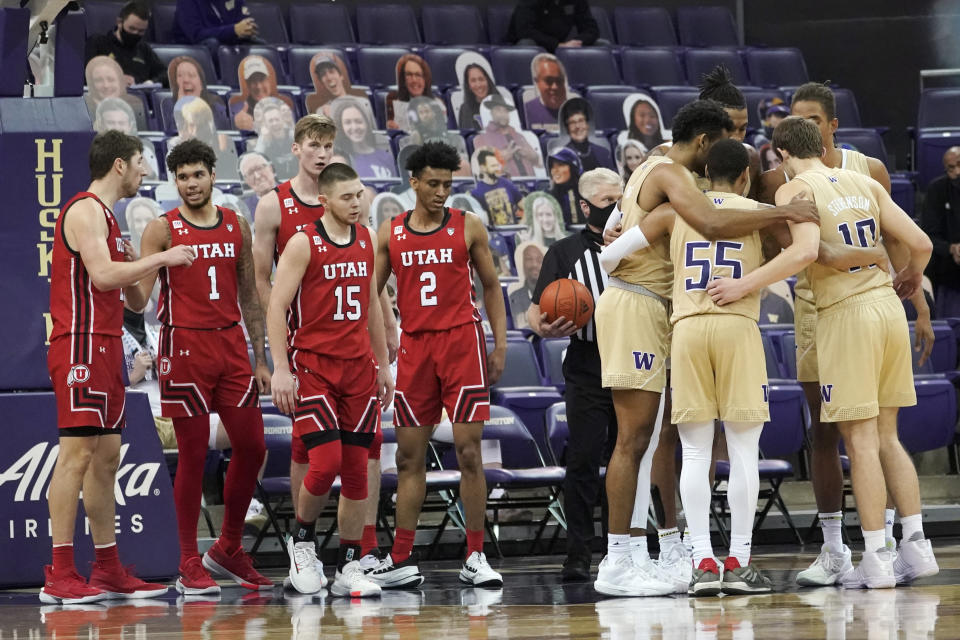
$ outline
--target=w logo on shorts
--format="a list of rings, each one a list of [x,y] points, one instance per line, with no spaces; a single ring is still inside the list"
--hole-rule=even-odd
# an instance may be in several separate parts
[[[823,402],[827,403],[831,403],[832,392],[834,385],[830,384],[825,385],[821,385],[821,395]]]
[[[657,354],[635,351],[633,353],[635,364],[635,368],[639,370],[643,370],[650,371],[652,368]]]

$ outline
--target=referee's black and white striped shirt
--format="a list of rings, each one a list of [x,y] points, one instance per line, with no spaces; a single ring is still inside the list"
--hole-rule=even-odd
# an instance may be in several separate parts
[[[531,298],[533,303],[538,304],[542,293],[546,286],[557,279],[570,278],[579,281],[591,290],[595,304],[606,287],[608,277],[599,264],[599,253],[603,240],[601,235],[586,228],[557,242],[549,248],[544,258],[537,283]],[[592,317],[590,322],[572,336],[586,342],[596,343],[596,328],[595,321]]]

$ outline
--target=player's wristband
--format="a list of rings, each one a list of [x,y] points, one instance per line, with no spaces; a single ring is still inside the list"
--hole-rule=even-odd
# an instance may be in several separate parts
[[[604,247],[600,254],[599,258],[601,266],[607,274],[611,273],[623,259],[636,251],[640,250],[649,246],[648,241],[638,226],[634,226],[629,229],[608,246]]]

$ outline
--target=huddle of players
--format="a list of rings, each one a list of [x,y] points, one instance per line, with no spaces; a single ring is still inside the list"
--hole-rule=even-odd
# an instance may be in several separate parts
[[[731,116],[741,105],[700,100],[681,108],[673,123],[673,143],[663,156],[652,156],[632,174],[621,201],[622,219],[608,222],[613,240],[601,253],[601,264],[611,277],[595,311],[604,385],[612,388],[620,433],[606,473],[610,513],[607,557],[600,564],[595,589],[609,595],[646,596],[685,591],[695,596],[770,592],[772,583],[750,562],[752,530],[759,488],[758,445],[763,423],[769,420],[766,370],[758,321],[761,289],[803,271],[797,297],[810,304],[797,312],[798,367],[805,366],[800,381],[819,383],[810,409],[820,413],[813,436],[820,451],[813,475],[825,542],[817,560],[797,580],[807,586],[890,587],[938,572],[929,541],[923,537],[917,473],[896,435],[897,408],[915,404],[908,325],[898,294],[916,299],[922,272],[931,254],[931,242],[869,173],[877,165],[858,153],[833,149],[832,134],[837,126],[830,89],[814,83],[799,88],[793,98],[793,113],[776,128],[771,145],[783,156],[783,168],[760,177],[760,192],[779,206],[770,207],[739,195],[749,191],[749,157]],[[647,509],[631,504],[638,471],[660,434],[657,407],[667,381],[667,356],[671,363],[672,421],[684,446],[680,490],[689,529],[692,558],[679,542],[662,546],[659,562],[631,549],[629,532],[644,526]],[[722,420],[731,462],[727,494],[731,510],[731,540],[728,558],[719,566],[710,543],[711,462],[716,419]],[[851,461],[851,474],[865,541],[861,563],[855,570],[840,537],[842,478],[834,480],[832,466],[839,476],[838,433],[843,435]],[[900,513],[903,535],[898,549],[883,525],[887,490]],[[709,191],[698,190],[697,175],[709,178]],[[891,279],[881,233],[897,276]],[[629,316],[631,332],[622,331]]]
[[[460,157],[444,144],[424,144],[408,161],[417,206],[383,226],[377,238],[358,221],[364,187],[351,166],[330,163],[336,129],[327,116],[309,115],[297,122],[293,151],[299,161],[299,174],[262,200],[256,214],[256,242],[244,218],[209,201],[216,175],[214,150],[196,139],[179,144],[167,158],[183,204],[150,223],[144,231],[140,257],[121,237],[110,207],[119,199],[135,195],[145,174],[139,140],[114,131],[99,135],[90,149],[92,186],[67,203],[58,219],[51,291],[54,326],[49,361],[57,399],[62,449],[49,491],[54,550],[40,599],[53,603],[84,603],[108,597],[142,598],[163,594],[168,587],[139,581],[120,563],[113,533],[113,483],[123,423],[120,334],[123,305],[142,310],[159,275],[161,337],[158,364],[163,414],[172,418],[180,453],[174,491],[181,551],[177,590],[188,595],[220,593],[214,574],[231,579],[251,590],[272,589],[273,583],[254,569],[241,544],[243,520],[265,452],[259,394],[272,392],[277,408],[293,415],[291,484],[298,525],[288,544],[291,586],[304,593],[316,593],[328,583],[316,553],[314,527],[336,476],[341,478],[339,511],[340,553],[332,593],[354,597],[378,595],[381,587],[418,586],[423,580],[412,546],[424,494],[426,445],[444,409],[451,416],[467,526],[467,554],[459,579],[472,586],[500,586],[503,578],[488,565],[483,549],[486,488],[480,455],[481,426],[489,416],[489,386],[502,372],[505,353],[505,311],[485,229],[476,215],[444,207]],[[380,555],[373,525],[379,491],[380,413],[395,396],[389,366],[397,350],[394,317],[384,318],[379,301],[390,272],[396,273],[404,332],[400,342],[395,408],[398,450],[398,526],[392,553]],[[209,412],[218,411],[230,436],[233,453],[225,483],[225,515],[221,537],[201,558],[196,539]],[[89,582],[73,566],[73,524],[81,485],[98,557]],[[488,356],[472,286],[473,268],[478,272],[496,342]],[[266,366],[264,323],[273,342],[273,377]],[[251,371],[241,320],[253,346],[256,370]],[[377,470],[369,479],[377,488],[368,496],[368,465]],[[270,276],[275,259],[278,271],[271,289]]]

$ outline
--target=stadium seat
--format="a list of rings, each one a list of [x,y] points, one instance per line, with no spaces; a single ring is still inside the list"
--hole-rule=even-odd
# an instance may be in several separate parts
[[[898,414],[898,432],[899,438],[905,449],[912,454],[951,446],[954,441],[957,415],[957,403],[955,387],[945,378],[917,379],[914,384],[917,396],[917,405],[908,407],[902,407]]]
[[[117,18],[124,5],[124,2],[110,2],[93,0],[89,0],[83,3],[84,16],[87,37],[101,35],[105,34],[115,29],[117,25]]]
[[[531,84],[532,79],[531,68],[531,63],[534,57],[543,51],[540,47],[518,46],[493,47],[490,55],[491,65],[497,84],[511,88]]]
[[[290,527],[285,526],[281,529],[278,519],[283,518],[287,526],[294,513],[293,506],[288,504],[290,493],[290,464],[292,433],[292,421],[288,416],[264,412],[264,438],[266,446],[267,456],[261,479],[256,480],[256,497],[264,506],[269,522],[261,528],[250,551],[251,555],[255,553],[266,536],[273,532],[276,536],[281,548],[286,548],[286,543],[282,534]]]
[[[958,351],[956,338],[949,323],[944,320],[936,320],[931,323],[935,336],[935,344],[930,360],[934,373],[947,373],[956,371],[958,363]]]
[[[613,8],[613,14],[618,44],[626,46],[653,47],[674,47],[678,45],[676,32],[668,10],[662,7],[650,7],[618,6]]]
[[[557,338],[555,339],[541,339],[539,345],[540,357],[545,375],[545,380],[546,384],[554,386],[562,393],[565,389],[566,381],[563,374],[563,359],[570,342],[570,338]]]
[[[189,56],[195,59],[200,66],[205,77],[207,84],[219,84],[220,80],[215,67],[212,57],[208,48],[202,45],[157,44],[151,46],[159,59],[167,66],[173,58],[180,56]]]
[[[784,99],[783,92],[777,89],[752,86],[740,86],[739,88],[743,94],[747,104],[748,125],[748,129],[755,130],[759,129],[763,126],[757,111],[757,105],[762,100],[777,97]]]
[[[710,72],[718,65],[723,65],[729,70],[734,84],[741,85],[750,85],[749,77],[741,55],[733,49],[711,48],[713,49],[692,49],[687,51],[684,57],[685,63],[686,75],[690,84],[695,86],[700,84],[702,76]]]
[[[678,55],[674,50],[666,48],[624,48],[621,54],[623,80],[627,84],[640,87],[659,86],[686,85],[687,81],[683,66]]]
[[[888,172],[894,169],[891,163],[883,139],[875,129],[867,128],[856,129],[852,128],[838,128],[835,135],[837,143],[848,144],[867,156],[881,160],[887,166]]]
[[[655,97],[660,110],[664,125],[668,128],[671,128],[673,119],[679,109],[688,103],[697,99],[699,95],[699,90],[694,87],[685,88],[677,87],[672,87],[660,88],[654,87]]]
[[[840,127],[851,128],[858,128],[862,126],[860,113],[856,98],[852,90],[844,88],[832,88],[835,97],[836,107],[836,116],[838,119]]]
[[[598,29],[598,38],[607,40],[612,45],[616,43],[616,39],[611,24],[609,14],[605,8],[598,6],[591,6],[590,9],[593,17],[597,23]]]
[[[951,147],[960,145],[960,124],[955,128],[933,128],[921,129],[916,132],[916,143],[915,168],[918,174],[918,187],[924,191],[932,180],[944,174],[942,159],[945,152]]]
[[[356,16],[359,42],[376,45],[409,44],[422,42],[415,14],[411,6],[402,4],[363,4],[356,7]]]
[[[150,28],[152,35],[152,41],[156,43],[174,43],[173,31],[175,22],[175,17],[176,5],[165,3],[152,3],[151,10]]]
[[[307,4],[295,4],[290,6],[289,13],[291,32],[291,38],[294,43],[309,45],[349,44],[357,42],[354,30],[347,7],[342,4],[332,3],[318,3],[314,2]]]
[[[424,50],[423,57],[430,66],[433,84],[444,89],[448,87],[459,87],[461,80],[456,74],[456,60],[461,54],[474,49],[456,46],[444,46],[442,47],[429,47]]]
[[[593,93],[588,91],[587,98],[593,108],[594,116],[594,128],[600,130],[614,130],[619,131],[624,129],[625,123],[623,112],[623,102],[631,95],[638,92],[630,88],[620,88],[620,91],[606,91],[598,93]]]
[[[359,73],[358,81],[373,87],[384,87],[396,85],[396,65],[400,57],[413,51],[409,49],[398,47],[363,47],[357,49],[357,65]]]
[[[486,21],[488,26],[489,42],[494,45],[513,44],[507,42],[506,38],[515,5],[497,5],[488,5],[486,9]]]
[[[733,17],[728,7],[724,6],[701,6],[697,7],[677,7],[677,22],[680,44],[689,47],[735,47],[739,45],[739,39]]]
[[[600,84],[607,85],[620,84],[622,80],[614,56],[610,50],[602,47],[590,47],[578,48],[566,47],[557,49],[556,54],[566,69],[568,81],[571,85],[583,85]]]
[[[343,50],[337,47],[319,46],[293,46],[286,52],[289,66],[289,82],[294,85],[305,88],[310,88],[311,93],[313,89],[313,79],[311,75],[310,63],[314,55],[321,51],[334,51],[339,55],[350,72],[352,83],[356,81],[357,76],[350,67],[349,58]]]
[[[522,338],[508,338],[504,371],[500,379],[491,389],[491,400],[498,405],[508,407],[518,413],[528,425],[541,425],[546,408],[552,404],[562,399],[555,387],[549,386],[540,370],[532,343]],[[542,435],[539,429],[535,429],[534,433],[538,438]],[[537,441],[542,447],[547,444],[543,441]]]
[[[769,49],[751,49],[746,52],[746,65],[752,84],[763,87],[798,86],[807,82],[809,78],[802,52],[796,48],[773,48]]]
[[[795,333],[792,331],[786,331],[781,336],[780,340],[781,348],[781,352],[783,359],[783,365],[785,377],[789,379],[796,379],[797,375],[796,350]]]
[[[427,4],[422,7],[421,14],[424,40],[427,44],[440,45],[461,45],[486,44],[488,40],[478,5],[450,4]]]
[[[286,44],[290,42],[286,27],[285,20],[280,4],[271,2],[253,3],[249,2],[245,4],[249,11],[251,16],[256,21],[258,30],[258,37],[272,45]]]
[[[553,464],[565,467],[565,454],[569,437],[569,428],[566,413],[566,407],[564,402],[559,402],[550,406],[546,413],[546,436]]]
[[[789,377],[786,373],[780,361],[773,341],[770,335],[762,331],[761,336],[764,351],[767,377],[771,379],[779,379]]]
[[[960,88],[951,88],[949,89],[927,89],[921,92],[917,124],[918,128],[960,128]]]
[[[259,55],[268,60],[275,69],[278,84],[287,84],[288,82],[283,64],[280,55],[277,50],[269,46],[259,45],[221,45],[218,50],[219,67],[221,71],[221,81],[236,91],[239,87],[238,69],[242,60],[249,55]]]

